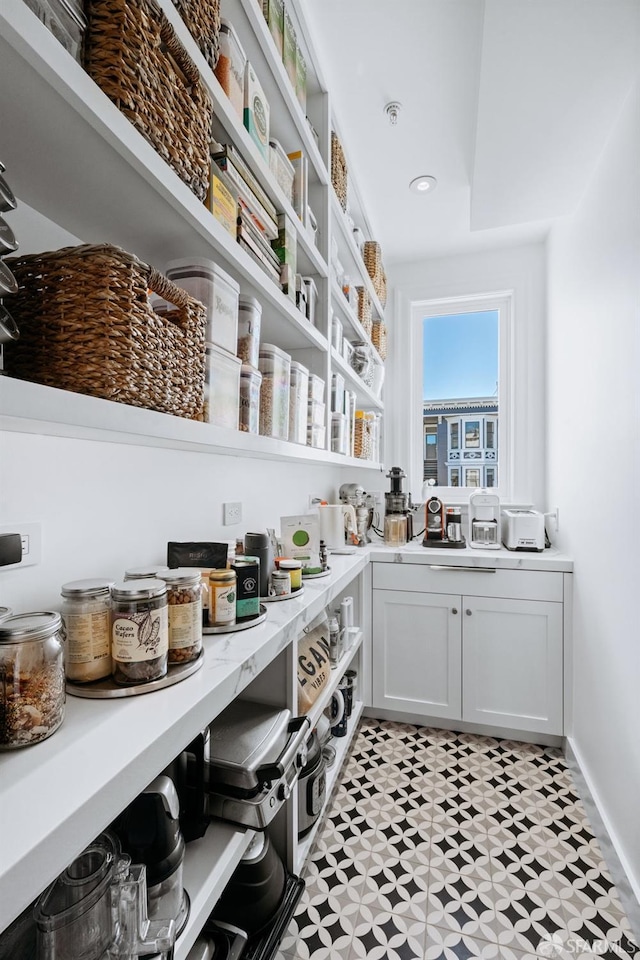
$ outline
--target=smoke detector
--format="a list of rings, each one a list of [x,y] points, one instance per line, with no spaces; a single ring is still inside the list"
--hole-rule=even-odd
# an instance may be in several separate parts
[[[390,125],[394,126],[397,125],[399,114],[402,108],[400,102],[393,101],[385,105],[384,112],[388,118]]]

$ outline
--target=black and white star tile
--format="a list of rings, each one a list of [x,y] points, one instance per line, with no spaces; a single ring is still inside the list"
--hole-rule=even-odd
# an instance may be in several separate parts
[[[563,757],[557,750],[524,743],[411,725],[364,719],[304,872],[306,888],[274,960],[530,960],[552,957],[561,960],[599,956],[627,960],[640,955],[625,914]]]

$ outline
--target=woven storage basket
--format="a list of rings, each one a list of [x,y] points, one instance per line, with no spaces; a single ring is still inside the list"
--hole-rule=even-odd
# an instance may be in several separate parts
[[[195,65],[182,47],[166,17],[151,0],[87,0],[86,8],[88,21],[84,50],[85,69],[104,92],[200,199],[204,201],[209,181],[212,104]]]
[[[379,276],[377,289],[374,285],[381,304],[385,308],[387,300],[387,278],[384,269],[381,269]]]
[[[372,324],[372,332],[371,336],[372,342],[382,360],[386,360],[387,350],[387,334],[386,325],[379,319],[375,319]]]
[[[175,6],[211,67],[215,69],[218,61],[220,46],[219,42],[220,26],[220,0],[172,0]]]
[[[343,210],[346,210],[347,204],[348,176],[346,161],[343,149],[339,139],[336,134],[332,130],[331,139],[331,179],[334,190]]]
[[[354,457],[367,460],[372,458],[372,439],[370,422],[366,413],[362,411],[356,411],[354,426]]]
[[[12,299],[12,313],[20,330],[20,338],[6,350],[7,373],[21,379],[193,419],[201,419],[204,401],[206,308],[152,268],[117,247],[84,245],[36,255],[13,258],[9,261],[20,287]],[[147,290],[151,289],[177,308],[161,315],[151,309]]]
[[[358,318],[364,329],[368,337],[371,337],[372,329],[372,305],[370,296],[364,287],[357,287],[358,299],[358,308],[357,312]]]

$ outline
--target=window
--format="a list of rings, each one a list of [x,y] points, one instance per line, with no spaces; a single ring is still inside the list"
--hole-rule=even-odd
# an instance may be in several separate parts
[[[416,427],[412,427],[412,449],[411,487],[418,488],[416,480],[428,475],[436,479],[437,495],[456,501],[466,500],[468,493],[464,488],[490,486],[505,500],[510,496],[511,465],[509,444],[512,420],[510,367],[511,345],[511,294],[500,294],[447,300],[413,302],[412,307],[412,376],[414,404],[411,422],[416,425],[421,413],[420,438],[425,434],[425,442],[416,447]],[[429,450],[425,432],[427,422],[431,423],[439,419],[436,456]]]
[[[434,434],[427,434],[425,438],[425,460],[433,460],[437,459],[437,436]]]

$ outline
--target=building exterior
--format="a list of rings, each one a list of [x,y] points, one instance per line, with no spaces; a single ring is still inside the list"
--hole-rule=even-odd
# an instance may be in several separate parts
[[[423,401],[424,461],[424,480],[434,479],[439,486],[492,487],[498,486],[498,402],[496,397],[448,400]]]

